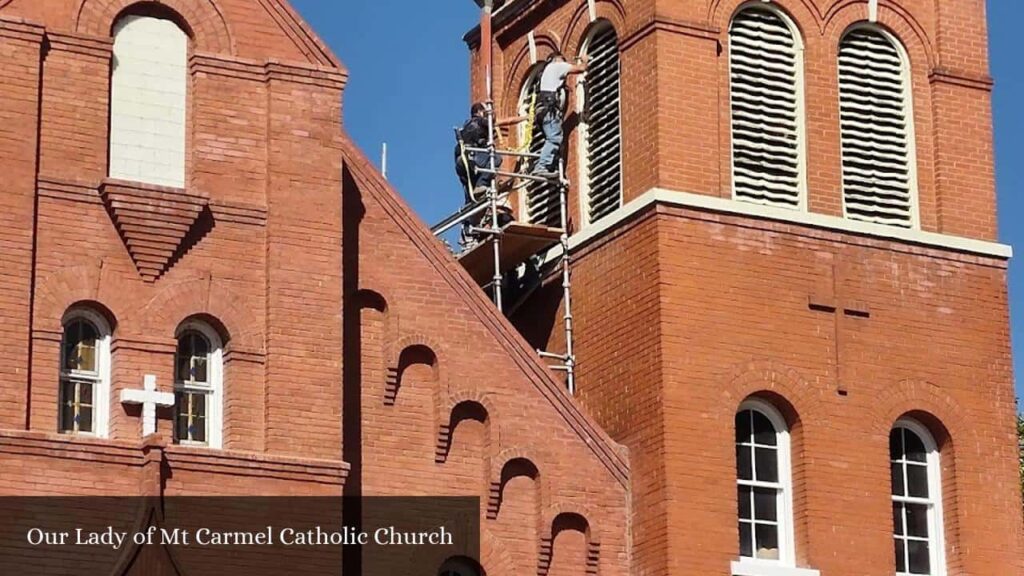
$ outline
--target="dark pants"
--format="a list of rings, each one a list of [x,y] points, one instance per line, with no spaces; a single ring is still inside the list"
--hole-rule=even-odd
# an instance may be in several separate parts
[[[495,177],[494,173],[482,172],[481,169],[491,170],[491,154],[487,152],[467,152],[465,161],[460,153],[456,158],[456,172],[464,189],[467,205],[475,200],[471,196],[471,190],[480,187],[490,187]],[[500,154],[494,154],[494,166],[500,169],[503,159]],[[466,160],[470,164],[467,171]]]

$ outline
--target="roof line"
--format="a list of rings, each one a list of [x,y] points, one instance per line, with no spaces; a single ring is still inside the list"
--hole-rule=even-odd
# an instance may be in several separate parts
[[[621,485],[628,489],[629,465],[621,447],[583,411],[581,407],[564,392],[547,367],[508,321],[497,310],[459,264],[443,248],[392,187],[372,166],[365,154],[343,133],[343,152],[358,180],[370,184],[368,192],[379,202],[385,211],[405,232],[407,236],[502,346],[537,389],[550,403]]]

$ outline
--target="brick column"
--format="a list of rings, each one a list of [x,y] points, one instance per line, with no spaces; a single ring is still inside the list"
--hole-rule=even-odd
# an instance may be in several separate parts
[[[6,331],[5,344],[0,347],[0,429],[19,429],[25,427],[30,343],[30,317],[35,209],[35,183],[37,170],[40,79],[44,28],[21,21],[0,19],[0,105],[0,156],[4,161],[4,175],[0,183],[0,323]]]
[[[341,155],[340,147],[341,99],[345,76],[337,70],[323,70],[272,63],[267,66],[269,102],[269,131],[267,207],[267,282],[266,447],[269,452],[289,452],[324,458],[336,458],[341,456],[342,405],[341,385],[342,355],[342,270]]]

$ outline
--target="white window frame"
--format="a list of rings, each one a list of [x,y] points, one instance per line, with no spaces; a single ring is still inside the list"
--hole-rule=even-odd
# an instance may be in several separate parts
[[[743,402],[737,410],[737,414],[752,410],[764,415],[776,430],[779,476],[778,483],[767,484],[763,482],[740,480],[736,471],[736,486],[750,486],[774,489],[779,491],[777,504],[779,551],[779,559],[775,560],[753,558],[741,556],[733,565],[734,574],[777,574],[781,572],[771,570],[778,568],[795,568],[795,544],[792,495],[791,440],[788,426],[785,419],[775,406],[763,399],[752,398]]]
[[[928,480],[929,498],[925,499],[892,495],[892,502],[927,505],[929,509],[928,517],[929,529],[929,545],[931,572],[928,576],[945,576],[947,572],[945,553],[945,545],[943,511],[943,498],[941,476],[941,455],[934,437],[926,427],[916,420],[909,418],[902,418],[893,425],[893,430],[905,429],[918,436],[925,446]],[[896,572],[896,576],[920,576],[907,572]],[[893,537],[895,538],[895,527],[893,527]]]
[[[590,212],[590,185],[588,156],[589,152],[589,123],[581,120],[577,127],[578,136],[577,155],[577,163],[579,199],[578,203],[583,228],[591,225]],[[620,53],[619,90],[619,129],[620,133],[619,156],[619,206],[616,210],[621,209],[625,202],[624,197],[624,179],[622,125],[622,94],[621,71],[621,55]],[[584,39],[579,51],[580,56],[587,54],[591,42],[598,32],[607,27],[612,28],[615,32],[621,50],[621,38],[618,38],[618,32],[610,21],[604,19],[600,19],[591,25]],[[586,109],[585,75],[579,77],[576,92],[576,110],[579,115]],[[606,218],[615,211],[613,211],[604,217]]]
[[[206,442],[197,442],[180,439],[175,439],[180,445],[206,447],[213,449],[223,449],[223,341],[219,334],[207,323],[197,320],[190,320],[183,323],[176,332],[175,337],[176,344],[174,372],[174,392],[207,393],[207,408],[206,423],[207,429]],[[210,352],[207,364],[209,381],[205,387],[177,381],[177,344],[181,337],[188,331],[197,332],[207,339],[210,345]],[[177,413],[174,414],[174,425],[177,426]]]
[[[840,45],[851,32],[866,29],[880,34],[894,46],[901,61],[902,68],[901,73],[904,92],[904,113],[907,119],[907,132],[908,150],[907,157],[910,188],[910,230],[921,230],[916,127],[916,119],[914,115],[914,93],[912,68],[909,54],[901,41],[885,28],[874,23],[865,21],[855,24],[847,29],[840,39]],[[841,199],[844,219],[862,221],[855,218],[851,218],[847,209],[845,182],[845,171],[843,170],[842,145],[844,130],[840,127]],[[839,46],[836,46],[836,69],[838,75],[838,62]],[[839,94],[839,102],[841,107],[841,94]]]
[[[727,65],[729,107],[730,178],[730,187],[731,197],[734,201],[762,205],[767,205],[781,209],[803,212],[808,212],[807,155],[807,132],[805,86],[805,44],[799,29],[789,15],[770,0],[750,0],[737,8],[730,20],[729,29],[726,33],[728,50]],[[736,17],[745,10],[755,7],[770,11],[780,18],[789,29],[794,39],[796,64],[796,73],[795,77],[796,87],[795,93],[797,104],[796,119],[798,176],[798,205],[794,209],[773,204],[762,204],[738,197],[736,191],[735,151],[733,142],[732,113],[734,106],[731,75],[732,59],[732,24]]]
[[[67,326],[78,320],[90,322],[97,331],[96,352],[96,372],[74,370],[64,371],[64,356],[65,338],[62,333],[60,347],[59,381],[57,419],[57,428],[60,433],[70,435],[91,436],[104,439],[109,437],[110,392],[111,374],[111,347],[112,331],[109,322],[100,314],[88,308],[74,308],[67,312],[62,320],[62,330],[66,330]],[[65,379],[88,380],[93,383],[93,432],[84,432],[62,430],[61,417],[64,396],[63,389]]]

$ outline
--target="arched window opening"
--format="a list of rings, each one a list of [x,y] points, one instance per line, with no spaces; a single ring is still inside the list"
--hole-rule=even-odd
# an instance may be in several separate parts
[[[858,27],[849,32],[840,42],[838,59],[839,73],[843,196],[846,217],[852,219],[908,228],[917,226],[916,201],[917,188],[914,152],[912,101],[909,90],[909,66],[903,49],[886,33],[872,27]]]
[[[944,573],[944,548],[942,532],[942,518],[940,468],[940,457],[935,441],[925,427],[913,420],[900,420],[891,430],[889,443],[892,485],[892,503],[894,532],[894,552],[898,576],[938,575]]]
[[[61,433],[106,436],[109,407],[110,357],[110,331],[108,323],[100,315],[85,309],[71,311],[65,318],[62,337],[58,428]]]
[[[179,330],[175,360],[175,420],[174,433],[175,441],[181,444],[204,445],[220,449],[222,441],[222,354],[220,337],[204,323],[188,322]]]
[[[477,563],[467,558],[457,557],[448,560],[443,564],[438,574],[440,576],[485,576]]]
[[[185,186],[187,74],[188,36],[173,20],[146,15],[129,14],[120,18],[114,26],[114,38],[110,106],[110,142],[109,175],[114,178],[150,184],[181,188]]]
[[[751,6],[740,11],[732,21],[729,34],[729,49],[733,194],[736,199],[755,203],[794,209],[805,207],[805,174],[802,45],[795,29],[783,15],[774,9],[758,6]]]
[[[523,189],[525,191],[523,205],[526,221],[533,224],[555,227],[561,227],[561,212],[559,191],[557,186],[546,182],[528,181]],[[544,65],[540,63],[532,67],[523,86],[519,101],[519,114],[533,119],[531,130],[528,122],[520,125],[519,142],[524,143],[529,142],[528,151],[532,154],[540,154],[544,141],[542,126],[535,115],[536,111],[540,80]],[[517,171],[524,172],[529,171],[522,167]],[[529,160],[528,166],[532,166],[533,160]],[[530,133],[525,132],[529,129]]]
[[[743,403],[735,418],[740,561],[754,561],[793,565],[795,556],[793,552],[792,493],[789,434],[784,418],[770,403],[753,398]]]
[[[587,56],[588,64],[582,95],[584,111],[580,129],[581,168],[584,172],[585,189],[584,193],[586,218],[588,223],[596,222],[622,206],[620,68],[618,36],[614,28],[606,21],[597,23],[588,35],[584,50]]]

